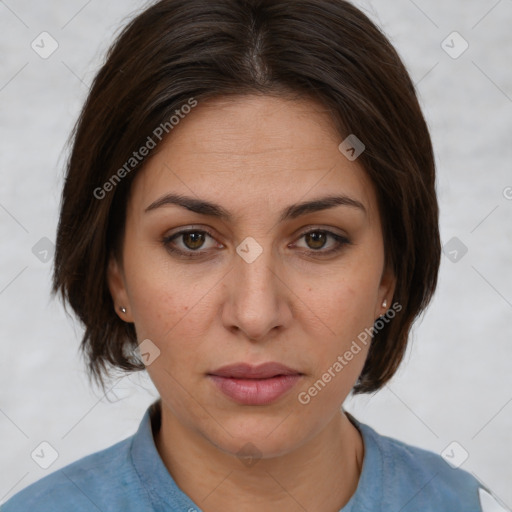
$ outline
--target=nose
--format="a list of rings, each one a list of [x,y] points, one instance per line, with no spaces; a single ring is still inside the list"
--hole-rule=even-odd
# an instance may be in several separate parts
[[[268,247],[264,248],[258,244],[262,251],[253,261],[251,257],[246,258],[243,252],[235,254],[233,260],[233,269],[226,277],[227,292],[222,314],[224,326],[229,330],[242,332],[248,340],[255,342],[260,342],[273,337],[288,327],[293,316],[291,301],[292,293],[287,285],[279,262],[273,259],[272,250]],[[255,250],[253,245],[250,250]]]

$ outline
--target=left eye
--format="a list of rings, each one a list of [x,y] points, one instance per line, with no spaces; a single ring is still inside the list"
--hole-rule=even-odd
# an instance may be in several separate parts
[[[302,234],[300,238],[305,240],[308,249],[312,249],[312,252],[317,252],[321,254],[330,254],[339,251],[345,245],[350,244],[349,240],[345,237],[326,230],[314,230]],[[321,251],[326,245],[329,239],[333,240],[331,248]]]

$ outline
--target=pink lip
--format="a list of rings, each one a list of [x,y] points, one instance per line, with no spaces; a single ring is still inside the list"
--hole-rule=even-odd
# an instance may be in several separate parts
[[[220,391],[238,403],[246,405],[266,405],[276,400],[290,389],[299,381],[303,374],[298,371],[285,366],[279,363],[271,362],[255,366],[243,363],[225,366],[208,374]]]

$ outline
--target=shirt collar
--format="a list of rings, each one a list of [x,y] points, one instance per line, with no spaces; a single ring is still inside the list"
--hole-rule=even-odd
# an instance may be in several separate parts
[[[131,448],[131,459],[136,472],[144,487],[147,491],[155,510],[200,510],[198,506],[179,488],[165,466],[156,448],[154,436],[159,430],[161,421],[161,403],[160,398],[146,410],[139,427],[133,438]]]
[[[349,413],[345,411],[345,413],[353,425],[357,428],[361,435],[363,440],[364,450],[363,463],[359,480],[356,490],[349,501],[339,512],[371,512],[375,509],[376,504],[383,504],[383,476],[385,475],[384,464],[384,457],[378,441],[378,434],[370,427],[360,422]]]

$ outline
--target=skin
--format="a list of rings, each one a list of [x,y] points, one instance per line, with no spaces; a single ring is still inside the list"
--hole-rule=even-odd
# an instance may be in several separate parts
[[[135,325],[138,340],[151,339],[161,353],[146,369],[162,397],[162,427],[155,437],[158,452],[177,484],[203,511],[337,511],[347,503],[357,488],[364,452],[361,436],[341,407],[365,364],[367,345],[305,406],[298,401],[298,393],[311,387],[364,330],[385,312],[384,299],[391,304],[396,278],[385,268],[382,230],[374,187],[357,161],[350,162],[337,148],[342,139],[321,107],[310,100],[290,100],[267,96],[242,96],[202,102],[179,124],[135,178],[128,203],[122,261],[111,259],[107,278],[115,306],[128,309],[120,318]],[[272,404],[255,406],[237,404],[219,391],[206,374],[224,365],[239,362],[257,363],[277,361],[304,373],[297,385]],[[144,212],[149,205],[167,193],[181,194],[219,204],[233,215],[227,221],[169,204]],[[329,195],[344,195],[360,202],[365,209],[342,205],[279,222],[280,211],[291,205]],[[168,252],[162,238],[190,228],[209,231],[202,242],[182,236],[169,243],[194,255],[190,259]],[[263,251],[256,260],[248,264],[235,250],[247,236],[255,239]],[[320,228],[348,238],[339,252],[323,257],[321,253],[337,246],[336,239],[302,236]],[[247,467],[236,453],[249,443],[258,453],[256,463]]]

